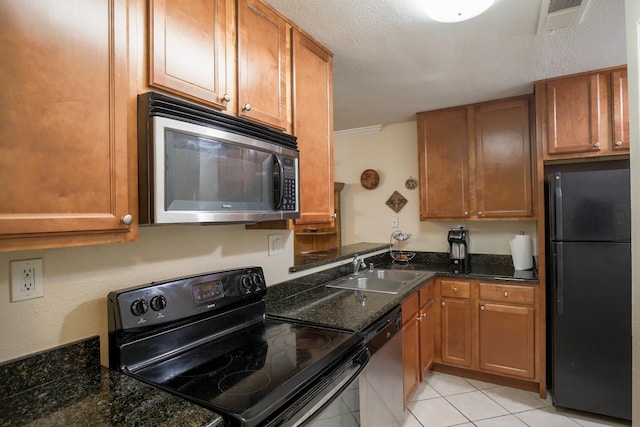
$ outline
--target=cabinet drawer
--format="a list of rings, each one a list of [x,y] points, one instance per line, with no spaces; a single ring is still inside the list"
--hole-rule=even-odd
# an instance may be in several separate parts
[[[470,297],[470,289],[471,281],[463,281],[441,280],[441,294],[443,297],[458,298],[464,298],[466,299]]]
[[[534,287],[497,284],[489,283],[479,283],[480,301],[486,301],[505,302],[523,304],[534,304]]]
[[[402,304],[402,320],[404,326],[409,320],[416,319],[418,314],[419,308],[419,292],[415,292],[413,295]]]
[[[434,293],[434,285],[435,284],[431,283],[427,285],[422,287],[419,292],[420,294],[420,305],[421,307],[428,302],[428,301],[433,299]]]

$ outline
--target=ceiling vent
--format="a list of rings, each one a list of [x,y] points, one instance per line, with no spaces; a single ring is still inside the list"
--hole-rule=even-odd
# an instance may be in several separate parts
[[[578,25],[581,21],[584,15],[587,6],[590,0],[542,0],[541,8],[537,33],[548,32],[574,25]]]

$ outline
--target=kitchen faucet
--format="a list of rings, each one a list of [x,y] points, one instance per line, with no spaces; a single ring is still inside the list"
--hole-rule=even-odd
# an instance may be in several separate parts
[[[359,272],[360,268],[366,268],[367,266],[363,259],[358,256],[360,255],[356,254],[355,255],[352,262],[353,266],[353,274],[357,274]]]

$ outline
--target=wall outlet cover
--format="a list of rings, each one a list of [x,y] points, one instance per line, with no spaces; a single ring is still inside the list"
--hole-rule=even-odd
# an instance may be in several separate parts
[[[30,299],[44,297],[43,262],[40,257],[39,259],[34,259],[15,261],[11,261],[11,302],[15,302]]]

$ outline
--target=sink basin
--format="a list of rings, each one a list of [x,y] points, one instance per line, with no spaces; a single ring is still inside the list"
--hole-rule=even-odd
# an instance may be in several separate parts
[[[327,287],[333,288],[377,292],[391,294],[397,294],[405,287],[421,276],[426,274],[422,271],[402,271],[387,269],[376,269],[372,271],[365,271],[337,279],[326,284]]]

